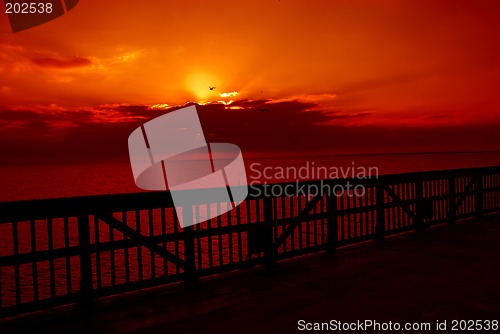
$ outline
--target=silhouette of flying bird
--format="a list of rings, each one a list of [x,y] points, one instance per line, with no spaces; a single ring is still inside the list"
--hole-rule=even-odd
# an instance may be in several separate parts
[[[217,87],[209,86],[209,89],[212,91]]]
[[[268,112],[268,109],[264,108],[259,110],[261,111],[259,112]]]

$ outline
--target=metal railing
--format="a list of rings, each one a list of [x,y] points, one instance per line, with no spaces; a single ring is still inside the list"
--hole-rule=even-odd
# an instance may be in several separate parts
[[[382,239],[386,236],[412,230],[422,230],[429,226],[500,211],[500,166],[493,167],[383,175],[376,179],[344,179],[278,184],[294,197],[284,194],[263,196],[263,186],[252,186],[248,198],[239,206],[225,214],[188,228],[180,228],[169,192],[156,192],[8,202],[0,203],[0,313],[3,317],[78,301],[85,305],[92,303],[93,298],[169,283],[195,280],[200,277],[245,268],[258,264],[271,264],[278,260],[323,250],[334,252],[337,247],[371,239]],[[301,194],[299,187],[345,185],[348,181],[353,186],[362,185],[365,190],[361,196],[353,196],[352,192],[334,193]],[[210,215],[212,210],[220,210],[231,203],[213,203],[191,207],[194,217]]]

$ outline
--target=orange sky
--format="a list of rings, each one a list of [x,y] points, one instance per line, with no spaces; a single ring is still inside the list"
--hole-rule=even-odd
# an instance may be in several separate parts
[[[350,126],[398,126],[417,127],[440,126],[489,126],[500,123],[500,95],[498,89],[500,78],[500,1],[383,0],[379,1],[336,0],[312,1],[273,0],[251,1],[177,1],[151,0],[144,2],[117,0],[85,0],[64,16],[44,25],[14,34],[10,30],[6,15],[0,13],[0,107],[0,132],[29,127],[29,122],[12,116],[28,111],[40,116],[50,115],[50,121],[44,121],[47,128],[70,129],[78,126],[82,111],[88,115],[85,122],[119,122],[151,117],[145,114],[120,113],[119,105],[150,106],[156,104],[181,105],[189,101],[206,102],[237,100],[259,100],[268,105],[291,100],[310,105],[307,109],[318,110],[330,117],[322,118],[320,123]],[[232,91],[240,93],[232,98],[221,98],[219,94]],[[208,90],[208,85],[218,87],[213,91]]]

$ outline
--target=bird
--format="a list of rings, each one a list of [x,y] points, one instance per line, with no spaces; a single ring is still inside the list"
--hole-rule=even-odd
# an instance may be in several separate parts
[[[209,88],[212,92],[216,87],[212,86],[209,86]]]
[[[264,108],[259,110],[261,111],[259,112],[268,112],[268,109]]]

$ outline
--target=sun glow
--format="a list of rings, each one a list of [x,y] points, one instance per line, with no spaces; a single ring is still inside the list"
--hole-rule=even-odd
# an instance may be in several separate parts
[[[186,78],[185,85],[186,90],[192,94],[198,101],[202,103],[205,102],[215,95],[215,91],[209,88],[216,86],[217,78],[210,74],[203,72],[197,72],[190,75]]]

